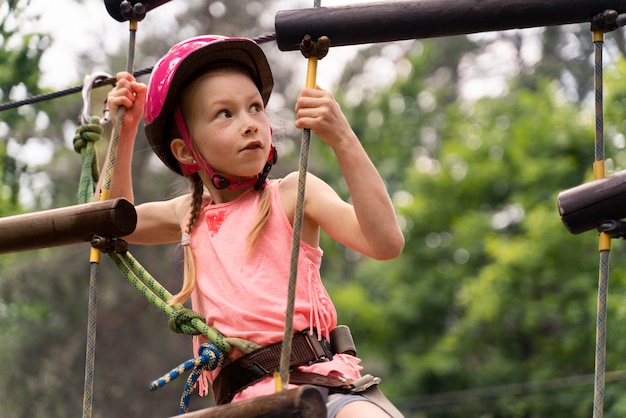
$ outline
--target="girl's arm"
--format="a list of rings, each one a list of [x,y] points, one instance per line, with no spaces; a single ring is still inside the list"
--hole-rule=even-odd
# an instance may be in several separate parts
[[[404,246],[404,238],[396,217],[392,203],[382,179],[349,124],[334,97],[328,92],[319,88],[303,90],[297,100],[296,109],[296,128],[309,128],[333,149],[350,193],[352,205],[342,201],[333,189],[315,176],[309,175],[307,179],[305,206],[306,217],[314,221],[332,237],[340,243],[375,259],[390,259],[399,255]]]
[[[120,131],[120,135],[114,169],[112,174],[108,198],[124,197],[131,202],[135,202],[132,183],[132,157],[135,140],[143,113],[145,103],[146,85],[142,83],[138,83],[132,75],[126,72],[117,73],[117,83],[106,99],[112,120],[117,117],[117,111],[120,106],[125,106],[124,121]],[[187,196],[169,201],[146,203],[136,207],[138,220],[135,231],[124,239],[131,243],[155,244],[180,241],[180,227],[177,222],[178,216],[184,216],[184,205],[188,200]],[[96,198],[100,198],[102,175],[96,189]],[[105,161],[108,161],[111,151],[110,146]]]
[[[120,106],[125,106],[124,121],[120,131],[120,135],[116,158],[109,191],[109,198],[123,197],[134,203],[134,197],[132,183],[132,170],[131,172],[133,149],[139,125],[141,120],[145,102],[146,86],[141,83],[137,83],[132,75],[126,72],[117,73],[117,83],[107,97],[107,105],[113,122],[117,117],[117,112]],[[96,189],[96,198],[100,198],[103,177],[101,177]],[[112,143],[111,141],[105,161],[109,161]]]

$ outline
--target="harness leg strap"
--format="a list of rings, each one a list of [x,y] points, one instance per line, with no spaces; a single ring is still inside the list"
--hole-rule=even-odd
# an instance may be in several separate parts
[[[390,402],[377,385],[372,385],[365,391],[360,394],[371,402],[375,404],[385,411],[391,418],[404,418],[404,415]]]

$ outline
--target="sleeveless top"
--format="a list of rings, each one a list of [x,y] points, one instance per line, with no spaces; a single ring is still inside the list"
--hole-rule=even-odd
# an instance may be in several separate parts
[[[250,250],[248,236],[259,214],[260,193],[250,188],[233,201],[213,205],[210,197],[206,197],[198,220],[191,234],[190,247],[193,252],[198,283],[191,296],[193,310],[203,315],[208,325],[215,328],[227,337],[241,338],[252,341],[262,346],[281,341],[284,332],[293,230],[280,199],[279,187],[281,180],[269,180],[266,186],[270,194],[271,204],[270,216],[254,247]],[[331,330],[336,326],[337,316],[335,308],[321,280],[320,271],[323,251],[300,240],[297,282],[293,325],[295,332],[316,327],[319,339],[322,335],[327,338]],[[343,354],[334,356],[333,361],[300,368],[300,370],[355,379],[360,377],[359,358]],[[274,392],[274,381],[270,377],[242,391],[235,397],[235,401]],[[195,336],[194,341],[194,355],[196,355],[199,345],[206,341],[204,336]],[[200,379],[200,392],[203,396],[209,391],[205,379]],[[212,382],[219,371],[205,373],[205,377]],[[237,349],[229,356],[233,360],[242,355]],[[184,230],[187,218],[180,227]]]

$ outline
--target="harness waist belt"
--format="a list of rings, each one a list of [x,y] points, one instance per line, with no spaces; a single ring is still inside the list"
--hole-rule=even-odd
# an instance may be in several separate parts
[[[238,392],[269,376],[279,370],[282,342],[272,344],[262,347],[236,360],[221,370],[213,383],[214,396],[217,405],[229,403]],[[292,350],[289,364],[290,368],[333,360],[333,353],[330,343],[325,339],[318,341],[315,335],[311,335],[309,330],[305,330],[294,335],[292,343]]]

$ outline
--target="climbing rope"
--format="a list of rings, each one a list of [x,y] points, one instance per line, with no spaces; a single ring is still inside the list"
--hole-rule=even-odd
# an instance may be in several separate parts
[[[293,334],[293,323],[298,266],[298,262],[304,210],[304,200],[311,133],[310,129],[303,129],[301,141],[297,195],[294,215],[291,258],[290,259],[290,273],[288,285],[287,302],[283,340],[282,342],[278,377],[275,373],[276,391],[287,390],[289,379],[289,368],[292,348]],[[316,88],[317,62],[327,53],[329,44],[325,45],[325,53],[320,50],[324,48],[314,48],[311,38],[307,36],[301,45],[301,51],[308,61],[306,80],[306,88]],[[320,7],[321,0],[314,0],[314,7]]]
[[[594,179],[598,180],[605,177],[604,150],[604,118],[603,95],[603,55],[604,33],[615,30],[624,24],[624,15],[619,15],[615,10],[607,10],[593,17],[591,24],[592,38],[594,45],[594,80],[595,102],[595,115],[594,162],[593,167]],[[599,228],[599,251],[600,255],[599,268],[596,331],[593,418],[603,418],[603,405],[605,389],[607,308],[609,277],[609,263],[611,247],[611,234]]]
[[[603,406],[605,381],[606,357],[606,335],[607,307],[609,276],[609,261],[611,246],[611,236],[605,232],[600,232],[599,239],[600,264],[599,269],[596,331],[595,367],[594,390],[593,418],[601,418],[603,414]],[[594,178],[599,180],[605,176],[604,158],[603,105],[603,45],[604,35],[602,31],[593,31],[594,49],[594,64],[595,116],[595,145]]]
[[[73,142],[75,151],[79,153],[83,161],[77,197],[79,203],[86,203],[93,200],[95,185],[99,176],[99,171],[95,143],[100,140],[103,129],[99,122],[99,118],[95,117],[90,123],[81,125],[77,130]],[[83,405],[83,418],[91,417],[93,401],[93,386],[95,370],[96,325],[97,301],[97,287],[99,272],[96,264],[91,262],[90,271],[88,302],[87,335]]]
[[[90,251],[90,278],[89,291],[86,358],[84,391],[83,408],[82,418],[91,418],[93,402],[93,387],[95,371],[96,320],[97,312],[97,288],[98,268],[100,261],[100,250],[92,247]],[[115,162],[117,149],[119,142],[119,132],[124,116],[124,110],[121,106],[118,110],[118,119],[114,128],[118,133],[117,137],[113,139],[114,143],[111,147],[111,151],[106,166],[101,193],[97,198],[101,201],[107,200],[110,187],[112,174]],[[130,24],[129,46],[127,71],[132,73],[134,65],[134,56],[137,22],[131,19]],[[79,190],[79,197],[88,197],[93,201],[95,188],[93,183],[85,181],[87,188]],[[91,152],[87,151],[83,155],[83,167],[88,166],[93,171],[94,156],[90,156]],[[81,184],[83,183],[81,173]],[[88,170],[84,167],[83,171]]]

